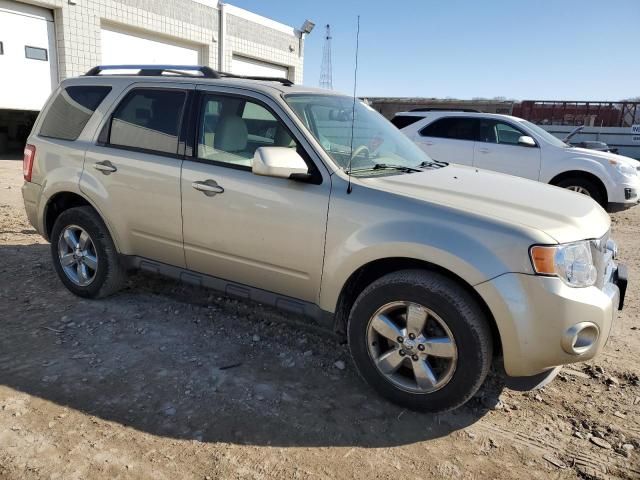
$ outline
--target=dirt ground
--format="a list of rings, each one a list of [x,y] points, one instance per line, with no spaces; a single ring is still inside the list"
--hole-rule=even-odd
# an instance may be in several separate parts
[[[107,300],[85,301],[70,294],[56,277],[50,260],[49,247],[27,222],[20,197],[21,161],[0,159],[0,479],[152,478],[156,479],[373,478],[530,478],[545,479],[640,478],[640,357],[640,298],[636,284],[640,267],[640,207],[613,215],[613,230],[621,251],[621,258],[630,268],[631,284],[627,302],[604,353],[594,361],[565,368],[552,384],[539,392],[521,393],[501,389],[495,376],[470,404],[453,413],[435,416],[411,413],[381,400],[357,377],[342,339],[306,326],[304,319],[288,317],[258,305],[231,300],[212,292],[149,276],[135,275],[125,290]]]

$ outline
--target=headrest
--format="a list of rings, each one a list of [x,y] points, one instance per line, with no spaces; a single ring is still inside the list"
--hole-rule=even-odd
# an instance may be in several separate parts
[[[221,116],[218,122],[215,133],[214,148],[228,152],[235,152],[245,150],[248,140],[248,129],[243,119],[235,115]]]

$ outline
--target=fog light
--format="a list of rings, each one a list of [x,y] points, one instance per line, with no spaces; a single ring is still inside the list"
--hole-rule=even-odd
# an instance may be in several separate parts
[[[582,355],[592,348],[597,341],[599,336],[599,328],[594,324],[590,322],[581,322],[567,329],[562,338],[562,347],[564,351],[572,355]]]
[[[626,188],[624,189],[625,199],[628,200],[634,198],[637,196],[637,193],[635,189],[631,188]]]

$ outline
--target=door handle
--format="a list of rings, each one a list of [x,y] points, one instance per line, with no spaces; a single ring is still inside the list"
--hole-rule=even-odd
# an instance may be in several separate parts
[[[486,148],[480,148],[477,150],[481,153],[485,154],[490,153],[490,149]]]
[[[423,143],[425,144],[423,145],[432,146],[435,144],[433,142],[429,141],[424,141]]]
[[[107,161],[98,162],[94,164],[94,168],[102,173],[106,175],[108,175],[117,171],[117,169],[112,163],[107,160]]]
[[[207,196],[213,196],[219,194],[224,193],[224,188],[217,184],[217,182],[211,179],[208,179],[204,181],[198,181],[192,182],[192,188],[202,192]]]

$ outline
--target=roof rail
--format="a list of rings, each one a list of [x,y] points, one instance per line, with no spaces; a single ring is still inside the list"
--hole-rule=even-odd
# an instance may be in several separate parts
[[[144,76],[160,76],[164,73],[169,73],[181,75],[190,75],[184,72],[200,72],[204,78],[220,78],[220,74],[216,71],[207,66],[189,65],[99,65],[86,72],[84,76],[97,76],[106,71],[111,70],[138,70],[137,75]]]
[[[259,76],[248,76],[216,71],[207,66],[189,65],[100,65],[92,68],[83,75],[88,76],[98,76],[103,72],[111,70],[139,70],[135,75],[144,76],[161,76],[165,73],[180,75],[191,76],[188,72],[199,72],[203,78],[211,78],[215,79],[224,78],[232,78],[263,81],[271,81],[278,82],[286,86],[290,86],[294,83],[286,78]]]
[[[441,111],[454,111],[463,112],[476,113],[480,113],[480,110],[468,108],[457,108],[453,107],[449,108],[443,107],[420,107],[409,110],[409,112],[418,112]]]
[[[292,81],[286,78],[282,77],[255,76],[251,76],[241,75],[225,72],[219,72],[220,77],[243,79],[261,81],[271,81],[280,83],[286,86],[295,85]]]

